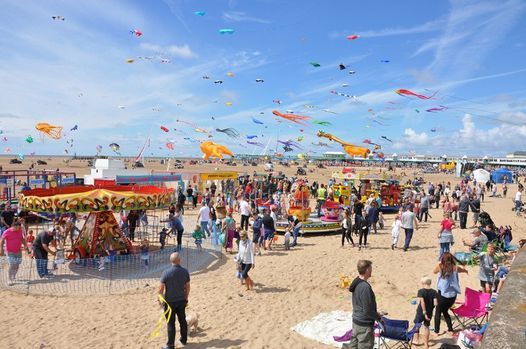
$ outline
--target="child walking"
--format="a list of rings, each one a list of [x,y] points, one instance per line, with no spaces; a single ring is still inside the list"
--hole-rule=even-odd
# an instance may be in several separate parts
[[[205,234],[201,228],[201,226],[200,225],[196,225],[193,233],[192,234],[193,239],[194,237],[194,241],[199,252],[201,252],[202,248],[202,241],[205,237],[206,238]]]
[[[430,331],[429,330],[430,322],[433,315],[433,311],[435,307],[438,303],[438,295],[437,291],[431,288],[432,280],[428,277],[422,277],[421,282],[422,288],[418,290],[417,296],[418,298],[418,307],[416,311],[416,315],[414,321],[415,324],[422,323],[421,329],[423,333],[422,342],[420,339],[420,331],[416,333],[415,338],[416,342],[423,344],[425,349],[429,349],[429,343],[428,345]]]
[[[149,240],[146,238],[144,238],[141,243],[140,248],[140,258],[143,262],[144,261],[145,266],[148,267],[149,265]]]
[[[291,234],[290,229],[287,229],[285,234],[284,237],[284,246],[285,250],[290,250],[290,242]]]
[[[392,245],[391,247],[393,251],[397,246],[398,238],[400,233],[401,223],[400,216],[398,213],[392,224],[392,232],[391,230],[392,238]]]
[[[168,235],[168,230],[167,228],[163,228],[160,232],[159,234],[159,238],[160,246],[161,244],[160,250],[163,250],[165,246],[166,242],[166,239],[169,234]]]

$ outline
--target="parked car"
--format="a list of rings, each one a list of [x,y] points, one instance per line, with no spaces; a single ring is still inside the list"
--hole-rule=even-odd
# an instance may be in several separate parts
[[[307,174],[305,169],[302,167],[298,167],[297,170],[297,175],[305,175]]]
[[[37,160],[37,165],[47,165],[47,162],[42,160]]]
[[[22,164],[22,161],[16,158],[14,158],[10,160],[10,164]]]

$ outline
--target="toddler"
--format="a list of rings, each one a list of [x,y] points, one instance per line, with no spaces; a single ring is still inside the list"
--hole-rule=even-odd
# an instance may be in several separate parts
[[[29,253],[29,255],[31,258],[33,254],[32,251],[32,246],[35,239],[33,230],[29,230],[28,233],[26,240]]]
[[[149,265],[149,240],[146,238],[144,238],[141,243],[140,248],[140,258],[143,262],[144,261],[145,266],[148,267]]]
[[[201,251],[202,249],[202,241],[205,237],[205,235],[203,231],[202,230],[200,225],[196,225],[193,233],[192,236],[195,240],[194,239],[198,251]]]
[[[379,212],[378,223],[380,229],[384,229],[385,221],[384,222],[384,217],[382,212]]]
[[[401,222],[400,218],[400,214],[397,214],[392,224],[392,232],[391,230],[392,238],[392,247],[391,245],[392,250],[394,250],[397,244],[399,235],[400,233]]]
[[[285,250],[290,250],[290,242],[291,234],[290,229],[287,229],[285,234],[284,237],[284,242]]]
[[[169,234],[168,235],[168,230],[167,228],[163,228],[160,232],[159,234],[159,238],[160,246],[161,244],[160,250],[163,250],[166,243],[166,239]]]

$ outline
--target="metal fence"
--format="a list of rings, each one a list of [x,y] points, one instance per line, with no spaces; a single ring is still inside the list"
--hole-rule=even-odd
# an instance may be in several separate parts
[[[52,255],[48,261],[42,261],[53,275],[48,277],[40,277],[37,268],[38,261],[27,256],[23,256],[14,284],[10,285],[8,277],[8,266],[7,258],[3,257],[0,262],[0,289],[5,289],[24,294],[63,295],[116,294],[144,288],[153,285],[157,285],[162,271],[169,267],[169,255],[176,250],[175,244],[168,244],[163,250],[149,251],[147,261],[138,254],[122,255],[100,258],[83,259],[77,264],[74,260],[53,259]],[[222,246],[212,244],[210,239],[203,240],[202,250],[198,250],[186,231],[182,249],[180,253],[182,266],[193,272],[205,269],[211,265],[226,259],[223,255]],[[147,236],[151,240],[158,238],[156,229],[146,229],[141,232],[143,238]]]

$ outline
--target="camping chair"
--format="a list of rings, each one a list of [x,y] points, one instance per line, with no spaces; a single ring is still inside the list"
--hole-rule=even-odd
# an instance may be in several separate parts
[[[480,328],[488,318],[489,312],[486,306],[490,302],[491,294],[476,291],[470,288],[465,288],[465,299],[463,304],[456,308],[452,309],[452,311],[455,317],[464,328],[473,323],[477,324]]]
[[[411,348],[413,338],[414,334],[418,332],[419,328],[421,327],[421,323],[415,324],[413,328],[409,332],[409,321],[403,320],[393,320],[382,316],[382,322],[380,326],[381,330],[380,335],[380,344],[379,349],[383,346],[388,349],[399,348]]]

